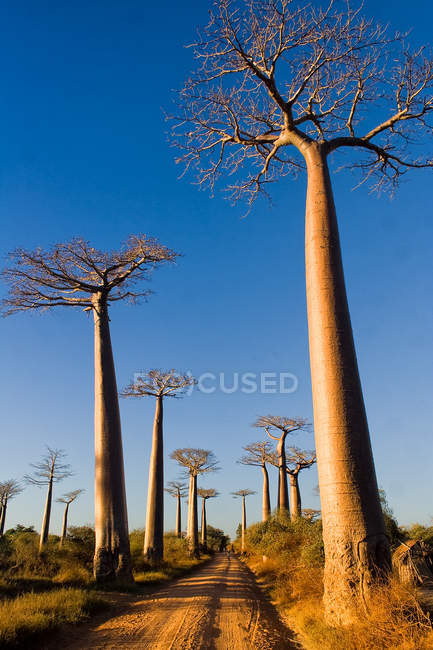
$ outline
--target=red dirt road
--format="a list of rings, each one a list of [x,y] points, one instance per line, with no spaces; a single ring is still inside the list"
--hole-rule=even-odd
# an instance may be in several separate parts
[[[234,556],[227,558],[225,554],[219,553],[208,563],[191,574],[159,589],[147,596],[134,601],[121,613],[99,624],[91,623],[68,631],[67,638],[58,638],[57,647],[67,650],[126,648],[161,650],[261,650],[288,649],[300,647],[292,641],[292,633],[283,625],[276,612],[259,587],[252,572]]]

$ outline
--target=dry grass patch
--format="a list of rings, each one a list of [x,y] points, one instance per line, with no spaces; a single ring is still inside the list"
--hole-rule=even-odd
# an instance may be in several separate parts
[[[19,596],[13,600],[8,599],[0,603],[0,647],[11,647],[21,645],[49,630],[53,630],[66,623],[76,623],[85,619],[93,612],[106,607],[106,603],[100,596],[78,589],[69,588],[42,593],[30,593]]]

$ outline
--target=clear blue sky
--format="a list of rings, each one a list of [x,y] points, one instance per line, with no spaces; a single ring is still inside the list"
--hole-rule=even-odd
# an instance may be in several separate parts
[[[194,373],[289,371],[299,378],[298,390],[291,395],[199,394],[166,404],[165,425],[166,453],[180,446],[200,446],[214,450],[223,469],[202,482],[221,491],[221,497],[209,503],[209,522],[232,534],[239,520],[240,504],[229,493],[244,486],[261,491],[260,471],[234,464],[244,445],[261,437],[250,425],[258,415],[269,413],[312,417],[306,322],[303,238],[305,179],[282,181],[274,190],[274,207],[259,201],[246,219],[244,206],[231,207],[219,194],[213,199],[179,176],[161,108],[170,108],[173,88],[178,88],[193,65],[190,51],[182,46],[194,39],[196,26],[206,23],[208,1],[168,2],[56,2],[4,0],[0,12],[0,58],[2,89],[0,108],[0,201],[2,257],[15,246],[36,247],[82,235],[99,247],[114,248],[132,232],[147,232],[184,254],[177,267],[157,272],[152,283],[156,294],[146,305],[112,307],[112,332],[119,386],[127,384],[135,371],[153,367],[189,369]],[[409,175],[394,199],[369,195],[365,189],[353,191],[355,180],[344,173],[335,177],[335,192],[350,305],[379,481],[401,523],[428,522],[433,514],[432,427],[432,174],[423,171]],[[91,320],[84,313],[60,310],[47,315],[18,315],[1,321],[2,335],[0,480],[23,476],[40,456],[45,444],[64,448],[77,475],[57,487],[55,496],[81,486],[88,491],[71,510],[71,524],[93,522],[93,345]],[[121,402],[130,528],[143,526],[154,402],[133,400]],[[365,11],[403,31],[413,26],[413,42],[420,44],[430,39],[433,10],[427,0],[391,4],[365,0]],[[7,527],[20,523],[40,525],[45,494],[30,486],[10,505]],[[305,507],[318,507],[315,470],[308,470],[300,478]],[[248,499],[249,522],[261,518],[259,494]],[[174,501],[167,496],[167,528],[174,526]],[[177,466],[167,459],[166,480],[178,478]],[[311,433],[292,439],[299,446],[312,447]],[[53,531],[59,530],[61,511],[57,503],[53,513]]]

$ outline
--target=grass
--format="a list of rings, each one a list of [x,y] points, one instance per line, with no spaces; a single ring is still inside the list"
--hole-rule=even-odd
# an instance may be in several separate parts
[[[275,517],[263,524],[256,524],[248,529],[246,536],[247,554],[245,560],[258,577],[291,628],[295,631],[304,650],[431,650],[433,646],[433,630],[430,618],[421,608],[415,587],[402,585],[397,578],[392,578],[388,586],[382,586],[373,593],[367,611],[360,608],[356,624],[342,628],[331,627],[325,622],[322,604],[323,562],[320,522],[290,521]]]
[[[21,595],[12,600],[6,600],[0,603],[0,648],[18,647],[50,630],[53,630],[66,623],[76,623],[85,619],[92,613],[105,607],[107,603],[99,596],[81,589],[73,588],[60,588],[50,592],[40,593],[29,593]]]

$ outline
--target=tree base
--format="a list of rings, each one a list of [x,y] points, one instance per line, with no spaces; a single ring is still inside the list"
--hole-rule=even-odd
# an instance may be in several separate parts
[[[371,589],[376,586],[386,583],[391,567],[391,561],[388,538],[384,533],[368,537],[357,542],[353,540],[334,540],[325,547],[331,549],[326,555],[324,577],[324,595],[325,619],[328,624],[334,626],[344,626],[352,624],[358,620],[360,607],[368,610],[368,602]]]
[[[99,583],[105,583],[112,582],[130,584],[134,583],[132,572],[131,559],[129,553],[119,551],[118,549],[112,550],[101,548],[95,551],[94,562],[94,574],[95,580]]]

